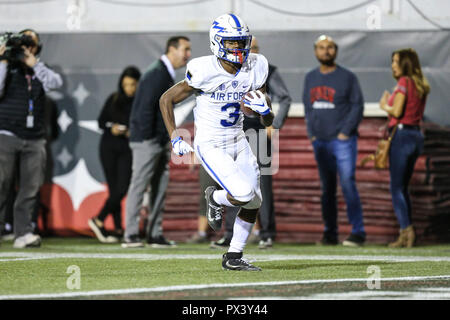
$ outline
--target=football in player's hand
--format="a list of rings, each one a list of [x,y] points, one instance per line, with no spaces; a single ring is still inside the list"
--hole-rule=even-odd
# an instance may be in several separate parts
[[[240,103],[240,107],[245,116],[252,118],[258,117],[259,115],[258,113],[254,111],[249,107],[244,104],[244,100],[245,100],[247,96],[251,98],[253,98],[253,96],[251,92],[247,92],[244,96]],[[254,95],[254,92],[253,93]]]

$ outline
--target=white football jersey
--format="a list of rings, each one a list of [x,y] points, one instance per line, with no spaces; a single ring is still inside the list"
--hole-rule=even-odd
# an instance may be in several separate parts
[[[194,116],[196,131],[196,137],[201,136],[202,140],[219,141],[223,141],[225,136],[229,138],[238,136],[242,132],[243,122],[243,114],[240,108],[240,102],[246,93],[250,91],[259,89],[265,84],[268,74],[268,61],[262,54],[250,54],[247,60],[242,66],[241,70],[236,74],[231,74],[224,70],[217,57],[213,55],[196,58],[192,60],[187,64],[186,75],[185,79],[188,85],[198,90],[196,100],[196,106],[194,109]]]

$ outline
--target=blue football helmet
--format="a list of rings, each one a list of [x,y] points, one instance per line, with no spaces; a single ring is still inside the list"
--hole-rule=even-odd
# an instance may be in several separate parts
[[[246,23],[239,17],[233,14],[224,14],[215,19],[210,29],[210,47],[213,54],[219,58],[233,63],[242,64],[246,61],[249,55],[252,37],[249,32],[249,29]],[[239,41],[241,45],[239,49],[233,49],[225,48],[224,40]]]

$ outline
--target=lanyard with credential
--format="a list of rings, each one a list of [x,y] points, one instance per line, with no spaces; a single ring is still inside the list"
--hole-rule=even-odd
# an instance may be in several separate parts
[[[32,90],[31,75],[27,74],[26,76],[28,87],[28,92],[29,100],[28,98],[29,103],[28,114],[26,120],[26,127],[28,128],[32,128],[34,125],[34,118],[33,111],[34,105],[32,97]]]

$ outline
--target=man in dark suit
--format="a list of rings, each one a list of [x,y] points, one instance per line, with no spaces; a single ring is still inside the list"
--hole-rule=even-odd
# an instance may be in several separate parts
[[[150,185],[151,191],[150,202],[152,206],[146,228],[146,243],[153,247],[164,247],[175,246],[174,242],[167,241],[162,234],[162,214],[164,206],[165,195],[169,180],[170,140],[162,118],[159,106],[159,100],[162,94],[174,84],[175,76],[175,70],[186,65],[191,55],[190,39],[183,36],[171,37],[167,42],[165,54],[160,59],[153,63],[141,78],[139,84],[133,104],[130,119],[130,145],[133,157],[131,182],[128,191],[126,209],[126,227],[122,247],[141,247],[145,245],[139,237],[140,210],[146,188]]]

